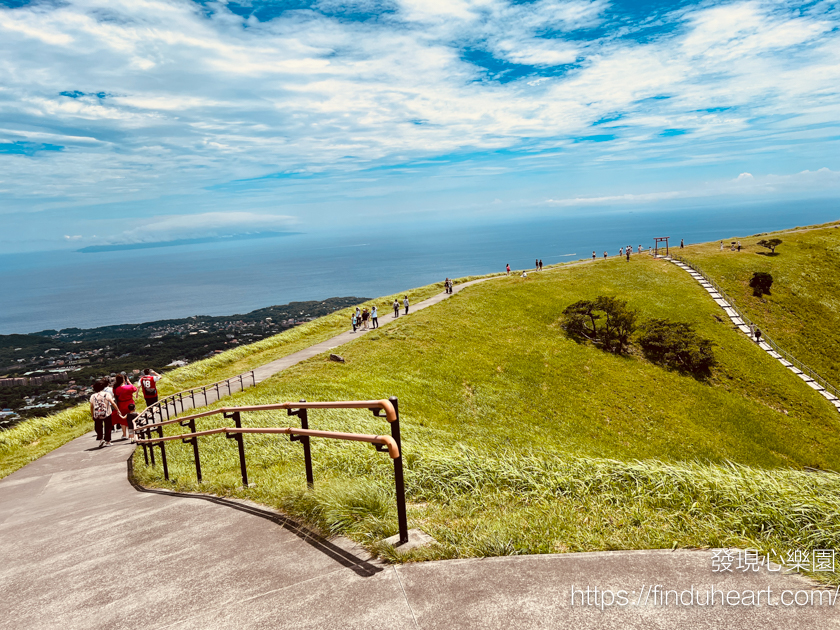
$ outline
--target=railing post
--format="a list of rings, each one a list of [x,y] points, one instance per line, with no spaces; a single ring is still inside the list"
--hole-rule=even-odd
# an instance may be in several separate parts
[[[166,403],[165,409],[166,411],[166,416],[167,422],[170,418],[169,405],[169,401],[167,398]]]
[[[290,441],[300,441],[303,446],[304,452],[306,478],[308,487],[310,488],[314,487],[314,479],[312,467],[310,436],[300,436],[290,435]],[[290,416],[294,415],[300,418],[302,429],[309,429],[308,420],[308,414],[307,409],[303,408],[295,410],[288,409],[286,414]],[[305,403],[305,398],[299,401]]]
[[[165,444],[162,440],[159,444],[161,451],[161,457],[165,480],[169,481],[169,476],[168,467],[165,449]],[[158,437],[163,437],[163,430],[161,426],[157,426]]]
[[[202,483],[202,477],[199,453],[198,444],[198,436],[193,436],[192,438],[184,439],[183,442],[192,444],[197,478],[198,483]],[[186,421],[186,425],[182,420],[181,426],[188,426],[191,434],[196,432],[195,418]]]
[[[243,375],[241,374],[239,375],[240,385],[240,391],[243,391],[244,389]]]
[[[190,395],[191,399],[192,409],[195,409],[195,405],[194,390],[191,389],[190,391]]]
[[[236,433],[232,434],[226,433],[227,438],[236,440],[238,444],[238,450],[240,461],[240,467],[243,485],[246,489],[249,485],[247,474],[246,465],[244,446],[244,437],[242,433]],[[225,414],[225,418],[233,418],[236,428],[241,428],[241,421],[240,412],[236,411],[229,414]]]
[[[396,491],[399,533],[400,538],[398,543],[403,544],[407,543],[409,539],[408,532],[403,465],[402,457],[403,453],[400,436],[399,414],[398,401],[397,397],[390,397],[389,399],[393,406],[396,413],[396,419],[391,424],[391,434],[399,449],[399,456],[393,460]]]
[[[206,385],[202,387],[205,402],[204,405],[206,406],[208,405],[208,401],[206,389]]]
[[[256,386],[255,374],[255,370],[251,370],[252,382],[252,386]]]

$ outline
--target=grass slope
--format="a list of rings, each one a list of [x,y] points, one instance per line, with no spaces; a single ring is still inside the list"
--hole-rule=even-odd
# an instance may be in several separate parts
[[[743,311],[786,350],[821,374],[836,386],[840,386],[840,362],[837,357],[840,346],[840,223],[809,229],[802,229],[745,237],[734,237],[723,241],[741,240],[742,252],[720,251],[718,243],[687,246],[679,254],[700,268],[723,288]],[[770,272],[774,279],[771,294],[756,298],[747,284],[755,271]],[[768,249],[756,245],[757,240],[779,237],[783,241],[773,256]]]
[[[722,319],[715,303],[685,272],[665,262],[638,255],[630,262],[612,260],[479,284],[430,309],[405,317],[343,347],[344,365],[318,357],[283,372],[224,404],[259,404],[289,400],[363,399],[399,395],[412,526],[423,527],[442,544],[411,557],[448,557],[626,548],[722,545],[786,548],[809,543],[835,547],[840,541],[835,514],[840,476],[796,471],[803,466],[840,468],[840,418],[834,408]],[[363,445],[315,441],[316,491],[306,492],[300,448],[280,438],[247,436],[249,474],[256,487],[238,490],[238,463],[230,441],[212,436],[202,441],[203,486],[196,485],[189,447],[169,442],[171,483],[163,482],[160,469],[145,468],[140,454],[134,469],[140,483],[247,497],[275,506],[333,532],[342,532],[369,544],[395,531],[390,465],[386,457]],[[714,340],[720,364],[706,382],[664,370],[635,355],[621,358],[567,339],[557,323],[565,305],[600,294],[622,296],[645,317],[664,317],[694,323],[699,333]],[[312,428],[384,433],[383,421],[362,412],[319,411],[309,416]],[[245,426],[288,426],[287,415],[246,414]]]
[[[201,385],[220,381],[247,371],[335,336],[349,327],[352,308],[348,308],[291,329],[253,344],[238,347],[206,360],[200,361],[167,373],[159,385],[159,391],[164,395]],[[0,479],[49,452],[93,429],[88,404],[84,403],[77,406],[49,416],[24,421],[8,430],[0,431]],[[382,313],[389,312],[394,299],[408,295],[413,304],[442,292],[442,282],[365,302],[362,306],[377,305]],[[465,282],[476,277],[458,279],[458,282]]]

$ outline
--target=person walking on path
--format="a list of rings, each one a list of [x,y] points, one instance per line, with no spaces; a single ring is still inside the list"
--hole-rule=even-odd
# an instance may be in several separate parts
[[[409,311],[409,300],[407,296],[405,294],[403,302],[405,310],[405,315],[407,315]]]
[[[624,249],[622,248],[620,248],[619,255],[617,256],[622,257],[623,257],[624,253]]]
[[[539,271],[542,271],[543,267],[543,263],[541,259],[539,259],[538,264]]]
[[[642,247],[640,244],[638,247],[638,253],[641,254],[642,252]]]
[[[595,260],[596,258],[596,253],[593,249],[592,255],[592,259]]]
[[[724,249],[723,241],[721,239],[720,244],[720,251],[723,251]]]
[[[396,297],[393,303],[394,317],[395,318],[399,317],[399,303]]]
[[[93,386],[94,393],[90,398],[90,409],[96,432],[96,439],[99,443],[99,447],[107,446],[111,446],[111,436],[113,428],[112,418],[114,414],[120,414],[119,409],[112,395],[104,390],[108,382],[104,379],[98,379]]]
[[[157,382],[161,379],[161,375],[149,368],[145,368],[139,382],[146,405],[148,407],[158,402],[158,391],[156,386]]]
[[[760,343],[761,341],[761,336],[762,334],[760,330],[756,327],[754,334],[756,343]]]
[[[680,245],[680,249],[683,249],[684,247],[684,239],[681,239]]]
[[[368,330],[368,326],[369,312],[367,308],[365,308],[362,312],[362,322],[363,330]]]
[[[357,318],[355,312],[351,314],[351,323],[353,330],[354,334],[356,332],[357,328]]]
[[[506,271],[507,275],[510,275],[510,270],[511,272],[510,265],[508,264],[506,264]]]
[[[131,443],[135,443],[135,421],[139,415],[136,411],[136,407],[134,403],[130,403],[128,406],[128,412],[126,415],[126,420],[128,424],[129,434],[129,438]]]
[[[629,262],[630,260],[631,249],[628,247],[626,250],[626,261]]]
[[[741,250],[741,243],[739,240],[737,243],[737,251],[740,252]]]
[[[378,318],[377,307],[374,305],[372,308],[371,313],[371,317],[372,325],[374,329],[378,328]]]
[[[535,261],[535,271],[539,271],[539,261],[537,258]]]
[[[603,256],[605,260],[608,258],[608,254],[605,250]]]
[[[113,390],[113,395],[119,411],[112,415],[112,420],[114,425],[120,425],[122,428],[122,435],[123,439],[128,439],[128,424],[125,418],[129,410],[128,405],[134,402],[134,398],[138,390],[135,386],[130,383],[123,373],[116,375]]]

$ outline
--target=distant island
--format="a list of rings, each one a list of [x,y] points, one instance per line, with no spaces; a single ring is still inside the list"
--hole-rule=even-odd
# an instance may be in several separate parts
[[[298,232],[260,232],[258,233],[233,235],[225,236],[213,236],[150,242],[115,244],[88,246],[75,251],[81,253],[97,253],[117,251],[169,247],[220,242],[227,242],[289,236],[302,234]]]

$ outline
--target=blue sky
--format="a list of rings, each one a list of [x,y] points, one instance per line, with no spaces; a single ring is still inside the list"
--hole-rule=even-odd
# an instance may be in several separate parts
[[[350,229],[363,222],[385,225],[414,222],[483,222],[505,217],[597,213],[619,205],[678,211],[685,206],[790,201],[813,198],[840,199],[840,10],[830,2],[688,2],[448,0],[293,0],[221,2],[176,0],[0,0],[0,251],[15,252],[289,229],[310,232]]]

